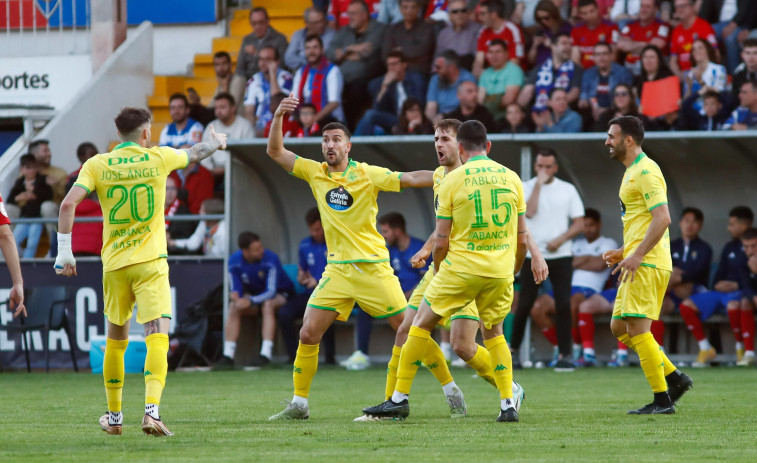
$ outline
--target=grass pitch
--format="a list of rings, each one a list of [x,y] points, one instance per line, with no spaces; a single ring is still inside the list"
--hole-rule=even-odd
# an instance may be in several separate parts
[[[0,373],[0,462],[31,461],[269,461],[273,462],[412,461],[624,461],[757,461],[757,370],[718,368],[688,371],[696,386],[680,402],[675,416],[628,416],[624,412],[650,402],[651,393],[640,368],[620,369],[595,368],[560,374],[549,370],[517,370],[515,377],[528,392],[518,423],[496,423],[499,396],[488,383],[472,377],[472,370],[452,369],[453,375],[465,394],[469,414],[467,419],[451,420],[441,389],[432,376],[421,370],[412,389],[410,418],[403,422],[353,423],[363,408],[383,401],[385,368],[356,372],[323,366],[315,378],[310,398],[311,419],[301,422],[268,422],[266,418],[284,408],[280,403],[292,396],[291,371],[281,366],[259,371],[212,373],[170,373],[160,410],[175,438],[155,438],[142,435],[139,425],[143,411],[143,381],[141,375],[126,375],[124,397],[124,436],[108,436],[99,429],[98,418],[106,408],[101,376],[84,373]]]

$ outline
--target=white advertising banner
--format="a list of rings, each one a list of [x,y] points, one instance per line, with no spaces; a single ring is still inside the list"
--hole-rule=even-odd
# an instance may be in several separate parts
[[[69,56],[54,56],[22,58],[0,58],[0,104],[37,105],[47,105],[59,110],[63,108],[79,90],[92,77],[92,67],[90,55],[71,55]]]

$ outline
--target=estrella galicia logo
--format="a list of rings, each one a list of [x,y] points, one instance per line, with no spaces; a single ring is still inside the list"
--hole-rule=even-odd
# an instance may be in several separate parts
[[[326,201],[329,206],[333,209],[339,211],[343,211],[347,209],[352,206],[354,199],[344,187],[340,187],[331,190],[326,193]]]
[[[626,206],[620,198],[619,200],[621,212],[621,216],[624,216],[626,212]]]

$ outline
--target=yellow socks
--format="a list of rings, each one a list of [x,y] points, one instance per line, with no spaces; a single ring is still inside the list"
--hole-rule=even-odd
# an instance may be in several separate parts
[[[146,337],[145,340],[147,350],[144,373],[146,391],[145,394],[145,403],[159,405],[163,390],[165,386],[165,381],[167,373],[167,354],[169,347],[169,339],[167,334],[155,333]]]
[[[418,368],[423,362],[426,356],[426,352],[430,337],[430,332],[416,326],[412,326],[409,331],[408,338],[402,348],[397,375],[397,381],[395,390],[403,394],[409,394],[413,380],[417,372]]]
[[[309,393],[313,378],[316,373],[318,366],[318,362],[319,344],[313,345],[304,344],[300,342],[297,351],[293,367],[294,395],[303,398],[307,398]]]
[[[478,375],[497,388],[496,382],[494,378],[489,351],[485,348],[483,346],[477,345],[477,351],[473,358],[466,363],[477,372]]]
[[[664,366],[664,375],[667,376],[677,370],[675,366],[669,359],[659,345],[658,345]],[[632,350],[636,351],[632,340],[630,336],[626,333],[619,337],[618,336],[618,340],[627,346]]]
[[[651,333],[647,332],[630,339],[640,359],[641,366],[650,385],[654,393],[664,392],[667,391],[667,386],[664,373],[664,365],[660,348]]]
[[[122,405],[122,395],[125,372],[124,361],[124,355],[128,345],[129,340],[114,340],[107,337],[103,365],[103,373],[106,396],[109,411],[114,412],[120,412]]]
[[[439,345],[430,337],[427,342],[425,356],[423,361],[430,371],[439,382],[443,386],[453,381],[453,378],[450,372],[449,367]]]
[[[626,333],[624,333],[624,334],[618,337],[617,339],[624,344],[631,350],[635,351],[633,343],[630,336]]]
[[[388,364],[385,390],[385,394],[386,400],[390,399],[395,389],[397,381],[397,375],[401,352],[402,352],[402,347],[394,345],[392,349],[392,355],[390,360]]]
[[[483,341],[489,352],[491,365],[493,370],[493,374],[501,399],[512,399],[512,382],[513,378],[512,369],[512,357],[504,337],[505,336],[501,335],[494,338]]]

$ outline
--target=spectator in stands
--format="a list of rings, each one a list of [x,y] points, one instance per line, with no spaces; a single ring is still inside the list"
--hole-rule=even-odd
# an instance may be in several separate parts
[[[735,70],[732,77],[732,86],[734,99],[737,98],[743,83],[757,81],[757,38],[749,38],[744,41],[743,48],[741,55],[743,61]]]
[[[436,35],[432,24],[419,18],[420,6],[419,0],[400,0],[400,8],[403,18],[401,23],[393,24],[387,27],[382,47],[382,57],[385,61],[391,51],[398,51],[403,54],[407,63],[408,70],[427,78],[430,71],[432,57],[434,56],[435,39]]]
[[[371,79],[380,75],[383,66],[381,59],[381,47],[384,37],[385,26],[369,17],[369,6],[362,0],[352,0],[347,9],[349,16],[349,26],[340,28],[326,53],[330,61],[338,65],[344,80],[344,88],[343,99],[351,103],[346,107],[346,119],[350,128],[354,129],[363,111],[371,104],[367,90],[367,84]]]
[[[618,29],[615,24],[602,19],[596,0],[578,0],[578,7],[579,13],[583,22],[572,29],[571,34],[573,43],[572,56],[572,60],[580,65],[587,70],[595,64],[594,60],[595,46],[599,43],[606,43],[610,45],[611,51],[611,61],[615,60],[615,52],[613,48],[618,39]]]
[[[628,0],[615,0],[611,8],[608,13],[609,19],[610,20],[618,25],[619,29],[622,30],[631,22],[639,20],[641,14],[640,11],[642,7],[639,0],[632,1]]]
[[[580,115],[569,108],[568,101],[568,95],[564,89],[560,88],[553,88],[550,94],[550,98],[548,102],[549,110],[545,111],[532,112],[532,119],[536,127],[536,132],[553,133],[577,133],[581,131],[582,124],[582,120]]]
[[[308,301],[319,281],[327,263],[327,250],[325,240],[325,236],[317,206],[307,211],[306,218],[309,234],[300,242],[298,250],[298,263],[297,280],[304,289],[304,291],[293,296],[281,307],[278,313],[278,320],[281,333],[287,350],[288,358],[287,363],[293,363],[296,356],[299,338],[299,334],[295,327],[295,322],[304,317]],[[336,365],[334,328],[333,324],[325,333],[321,343],[325,352],[325,364]]]
[[[489,42],[497,37],[502,40],[508,45],[509,59],[514,61],[521,66],[525,64],[525,42],[520,27],[505,18],[505,3],[501,0],[484,0],[480,5],[480,11],[483,18],[483,27],[480,31],[477,41],[476,55],[473,67],[473,74],[477,77],[481,75],[486,65],[485,55],[488,49]]]
[[[595,44],[593,56],[595,65],[585,71],[583,75],[581,94],[578,106],[583,112],[590,114],[592,123],[596,122],[602,113],[611,107],[613,100],[613,92],[617,85],[622,83],[631,86],[633,79],[631,72],[620,64],[612,61],[612,50],[609,44],[602,42]]]
[[[400,9],[399,0],[379,0],[377,8],[377,21],[387,25],[399,23],[403,21],[403,17]]]
[[[200,123],[189,117],[189,102],[186,96],[181,93],[175,93],[169,97],[169,111],[172,122],[165,126],[161,132],[159,142],[160,146],[169,146],[177,149],[190,147],[194,144],[201,142],[204,128]]]
[[[699,353],[696,361],[691,366],[702,367],[713,361],[717,354],[715,350],[710,344],[703,331],[702,323],[715,313],[726,311],[735,338],[738,360],[742,360],[744,352],[743,334],[741,327],[742,291],[744,282],[748,279],[747,259],[741,240],[742,234],[752,226],[754,216],[752,210],[745,206],[739,206],[732,209],[729,214],[728,229],[732,239],[724,246],[713,281],[713,290],[693,295],[680,304],[679,311],[689,330],[697,341],[699,345]]]
[[[471,120],[479,120],[486,128],[488,133],[496,133],[497,125],[492,115],[486,107],[478,103],[478,90],[474,82],[467,81],[459,84],[457,91],[457,95],[459,103],[458,107],[448,113],[444,114],[444,118],[451,119],[456,119],[465,122]]]
[[[285,116],[282,122],[282,132],[284,137],[297,137],[300,130],[300,126],[297,117],[294,113],[288,116]],[[279,105],[288,95],[284,93],[278,93],[271,96],[271,112],[275,114],[275,112]],[[272,120],[267,123],[264,135],[265,138],[269,137]],[[300,106],[300,112],[306,106],[316,108],[315,104],[309,103],[302,103]],[[315,120],[315,116],[316,112],[314,111],[311,118],[315,127],[319,124]]]
[[[509,59],[507,45],[500,39],[494,39],[490,41],[486,57],[490,67],[483,72],[479,80],[478,97],[478,102],[486,107],[495,119],[503,119],[508,105],[515,102],[520,90],[524,83],[524,74],[520,67]]]
[[[168,241],[168,245],[169,251],[176,250],[192,253],[199,253],[205,256],[222,258],[227,256],[229,250],[227,240],[226,224],[224,220],[201,220],[192,234],[187,238],[182,239],[172,237]],[[204,200],[199,212],[200,215],[215,215],[224,213],[224,204],[223,200],[214,198]]]
[[[229,140],[249,139],[255,137],[255,132],[250,122],[243,117],[237,115],[236,107],[234,99],[232,95],[228,93],[220,93],[215,96],[214,111],[216,118],[208,124],[203,135],[203,141],[210,141],[210,126],[218,133],[223,133],[227,135]],[[229,161],[229,152],[224,150],[220,150],[213,155],[202,160],[201,164],[208,169],[216,180],[216,185],[221,186],[226,167]],[[261,56],[265,54],[266,50],[274,51],[272,49],[262,49]]]
[[[584,70],[581,66],[571,61],[571,37],[564,34],[558,34],[551,44],[552,54],[541,66],[535,67],[530,71],[526,84],[519,94],[517,102],[523,107],[528,107],[534,98],[533,111],[540,112],[546,110],[550,92],[555,88],[563,88],[567,93],[569,104],[573,104],[579,99],[581,88],[581,83]]]
[[[103,221],[97,222],[74,222],[72,228],[72,232],[77,234],[72,236],[71,249],[74,256],[101,256],[102,248]],[[77,218],[86,217],[98,217],[102,218],[102,209],[96,192],[93,192],[79,203],[75,209],[75,215]]]
[[[451,0],[448,5],[448,10],[450,23],[440,31],[436,39],[436,57],[441,56],[446,50],[452,50],[457,53],[460,67],[464,68],[468,70],[472,70],[473,62],[475,57],[478,34],[482,26],[478,22],[471,20],[467,0]]]
[[[570,302],[573,265],[571,240],[583,231],[584,206],[574,185],[555,177],[558,170],[557,153],[549,148],[541,148],[537,153],[534,169],[537,176],[523,183],[523,192],[527,202],[526,216],[528,227],[549,267],[549,278],[552,283],[556,308],[556,319],[557,335],[560,357],[556,365],[557,370],[572,370],[573,366],[571,344],[571,321]],[[515,360],[523,338],[526,322],[537,295],[538,288],[532,275],[530,258],[528,256],[523,265],[520,278],[521,288],[517,309],[515,312],[511,342],[512,355]],[[565,95],[564,90],[554,90]]]
[[[602,257],[603,252],[618,248],[617,242],[609,237],[601,236],[601,216],[596,209],[586,208],[583,223],[583,236],[572,242],[572,258],[573,273],[571,283],[570,310],[572,323],[573,357],[577,360],[583,347],[583,366],[596,366],[596,355],[594,349],[594,324],[592,314],[579,314],[579,305],[593,295],[601,292],[604,288],[611,271]],[[559,355],[556,327],[553,318],[556,314],[554,299],[551,294],[545,294],[536,300],[531,313],[535,324],[541,329],[542,333],[554,348],[553,367],[557,362]]]
[[[459,101],[457,97],[457,88],[462,82],[466,81],[475,82],[475,78],[471,72],[460,68],[457,54],[452,50],[448,50],[434,60],[434,67],[433,69],[436,74],[431,77],[428,88],[426,98],[426,106],[424,112],[427,118],[433,122],[437,122],[443,118],[442,114],[452,111],[459,105]]]
[[[287,68],[294,71],[307,64],[307,60],[305,54],[305,40],[308,35],[315,34],[320,36],[326,50],[335,36],[335,31],[329,26],[324,12],[314,7],[308,7],[304,13],[304,17],[305,27],[294,32],[289,43],[288,47],[284,56],[284,62]]]
[[[214,112],[212,107],[205,106],[202,102],[200,96],[193,87],[188,87],[186,96],[187,98],[189,111],[188,113],[188,117],[200,123],[204,127],[211,121],[214,119]]]
[[[596,3],[598,11],[598,15],[601,19],[608,20],[610,19],[610,14],[615,2],[612,0],[596,0]],[[571,13],[571,17],[574,21],[575,24],[581,21],[586,21],[580,10],[581,4],[580,0],[572,0],[571,5],[572,6]]]
[[[698,17],[695,7],[695,0],[675,0],[675,10],[676,16],[680,19],[680,23],[673,29],[671,36],[671,46],[670,51],[671,55],[670,64],[671,71],[680,78],[683,79],[683,72],[688,70],[692,67],[691,58],[691,54],[693,43],[696,38],[702,38],[709,42],[713,47],[717,48],[718,44],[715,32],[710,24],[705,20]],[[715,58],[715,62],[720,61]]]
[[[622,82],[616,86],[613,92],[613,98],[611,107],[604,111],[598,118],[593,130],[599,132],[603,132],[607,131],[609,121],[616,117],[625,116],[633,116],[640,119],[646,130],[651,129],[651,123],[647,117],[639,113],[633,94],[631,86]]]
[[[316,113],[316,107],[311,103],[305,103],[300,106],[298,117],[298,122],[299,126],[295,135],[293,135],[299,138],[304,137],[321,136],[321,129],[315,117]]]
[[[189,163],[186,168],[174,170],[169,176],[174,178],[177,186],[187,192],[187,204],[192,214],[198,213],[203,201],[213,197],[214,181],[212,173],[206,168],[199,163]]]
[[[57,166],[51,165],[51,159],[52,155],[48,140],[42,139],[38,139],[29,144],[29,153],[35,156],[37,169],[39,173],[45,176],[47,184],[52,188],[52,197],[42,202],[40,210],[42,218],[53,218],[58,217],[59,205],[65,194],[66,183],[67,175],[65,170]],[[8,216],[11,220],[19,217],[21,212],[19,207],[6,201],[6,207]],[[55,223],[46,223],[45,228],[49,238],[52,242],[50,246],[54,246],[56,235],[55,231],[57,227]]]
[[[175,178],[169,176],[166,179],[166,190],[164,215],[165,219],[166,235],[168,240],[175,239],[183,239],[191,236],[197,226],[197,222],[170,220],[175,216],[192,214],[184,198],[187,192],[179,189],[176,182]]]
[[[21,175],[15,182],[10,191],[7,203],[18,207],[21,218],[41,218],[41,207],[43,202],[51,200],[53,196],[52,188],[48,183],[45,175],[40,172],[37,159],[31,153],[20,156],[20,165]],[[24,258],[34,258],[36,253],[43,228],[43,223],[17,223],[14,230],[14,237],[19,249],[19,255]],[[24,249],[20,248],[25,240],[26,242]]]
[[[524,110],[518,103],[512,103],[507,106],[505,119],[501,123],[500,127],[498,131],[500,132],[513,134],[524,133],[533,133],[534,129],[530,120],[528,119]]]
[[[98,154],[97,146],[90,142],[82,142],[77,147],[76,152],[77,158],[81,165],[74,171],[69,174],[66,180],[66,191],[70,190],[77,178],[85,161]]]
[[[720,92],[708,91],[702,95],[704,115],[696,114],[696,119],[685,127],[689,130],[712,131],[723,130],[724,123],[728,116],[724,111],[724,106],[722,102]]]
[[[723,130],[752,130],[757,129],[757,81],[743,83],[739,95],[740,106],[734,110],[730,117],[726,121],[723,126]]]
[[[730,1],[718,0],[702,0],[698,16],[711,24],[719,40],[724,46],[726,53],[726,64],[729,73],[733,73],[739,62],[740,41],[744,41],[743,35],[748,34],[749,30],[757,26],[757,2],[746,0],[734,0]]]
[[[407,98],[414,98],[420,101],[425,101],[426,88],[423,76],[408,69],[408,64],[402,51],[394,50],[389,53],[386,58],[387,71],[385,75],[371,80],[367,87],[373,102],[373,107],[364,114],[357,126],[354,135],[376,135],[375,127],[379,127],[381,131],[379,134],[388,134],[397,123],[402,105]]]
[[[353,15],[349,8],[354,0],[330,0],[327,12],[327,17],[331,28],[335,30],[340,30],[349,26],[353,18]],[[371,1],[369,2],[365,2],[365,8],[368,18],[377,19],[379,13],[374,10],[378,2]]]
[[[292,90],[292,74],[281,67],[280,59],[277,49],[271,46],[265,46],[258,51],[258,66],[260,71],[254,74],[248,85],[244,102],[244,112],[245,116],[253,126],[257,136],[263,136],[266,125],[273,119],[273,113],[270,106],[271,95],[279,93],[289,94]]]
[[[423,112],[421,102],[414,98],[407,98],[403,103],[398,122],[392,129],[392,133],[396,135],[409,135],[430,134],[434,133],[433,125]]]
[[[285,36],[270,26],[267,10],[262,7],[256,7],[251,10],[249,18],[253,31],[244,37],[238,54],[236,70],[231,82],[231,88],[230,92],[234,97],[235,101],[244,101],[245,88],[249,80],[259,71],[257,54],[265,46],[274,46],[278,51],[279,56],[284,56],[287,49],[287,41]],[[241,105],[237,110],[242,111]]]
[[[665,63],[661,51],[654,45],[650,45],[645,46],[641,53],[641,71],[640,75],[634,78],[634,91],[638,101],[642,101],[644,83],[660,80],[674,75]],[[654,119],[652,124],[656,130],[670,130],[676,122],[679,116],[679,111],[672,111],[671,113]]]
[[[536,23],[536,29],[533,35],[531,45],[528,52],[528,61],[530,65],[539,68],[552,54],[551,44],[557,39],[558,35],[565,35],[570,36],[572,28],[569,22],[565,21],[560,14],[560,11],[552,0],[540,0],[534,11],[534,19]]]
[[[725,67],[714,62],[716,58],[715,49],[704,39],[698,38],[693,41],[691,56],[692,67],[687,71],[683,72],[684,93],[683,95],[684,99],[693,95],[693,109],[697,111],[701,110],[701,95],[708,91],[722,92],[726,90],[727,82],[727,72]]]
[[[230,54],[225,51],[217,51],[213,57],[213,66],[217,85],[213,97],[221,93],[229,93],[231,89],[232,74],[232,62]],[[213,98],[208,106],[209,107],[213,107],[215,99]]]
[[[240,331],[241,317],[262,314],[262,345],[259,357],[253,361],[253,366],[265,366],[271,362],[276,329],[276,313],[292,294],[294,287],[283,268],[278,256],[272,251],[265,249],[258,235],[247,230],[238,235],[239,250],[229,257],[228,265],[231,281],[230,304],[224,331],[225,335],[223,357],[212,367],[216,370],[233,368],[237,342]]]
[[[671,32],[670,25],[657,18],[658,11],[657,0],[639,0],[639,6],[638,19],[630,22],[621,28],[620,35],[616,46],[619,51],[625,53],[625,65],[635,75],[639,75],[641,71],[640,55],[642,50],[650,44],[663,51],[667,47]],[[626,0],[617,0],[616,4],[623,4]]]
[[[740,322],[744,346],[744,355],[737,362],[737,366],[754,366],[757,361],[754,348],[755,325],[754,316],[754,307],[757,306],[757,229],[753,228],[749,228],[743,233],[741,238],[745,253],[747,257],[748,277],[744,283],[742,307],[740,312],[741,318]]]
[[[316,121],[322,126],[331,121],[345,121],[344,112],[342,108],[342,90],[345,84],[339,67],[328,60],[323,53],[323,44],[319,35],[311,35],[306,38],[305,48],[307,63],[304,67],[299,68],[294,77],[292,89],[295,96],[303,103],[311,103],[317,108]],[[332,43],[336,43],[340,39],[336,37]]]

